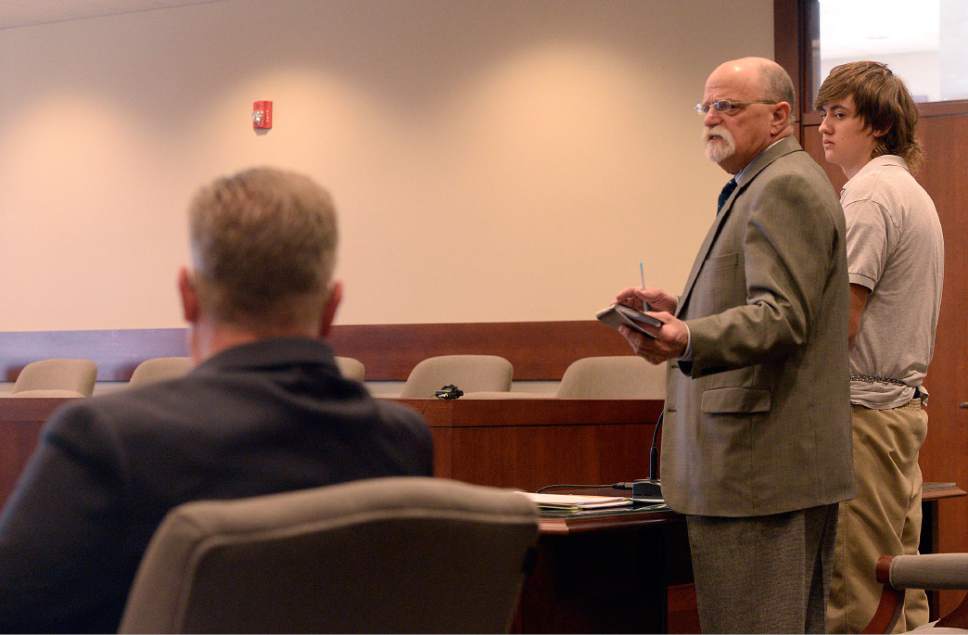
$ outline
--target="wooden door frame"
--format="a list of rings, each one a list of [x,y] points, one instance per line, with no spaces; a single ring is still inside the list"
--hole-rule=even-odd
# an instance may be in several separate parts
[[[814,69],[819,62],[819,0],[774,0],[774,58],[789,74],[793,81],[796,93],[798,122],[802,125],[798,133],[802,141],[803,127],[820,124],[820,118],[806,98],[812,97]],[[936,102],[918,103],[918,109],[921,117],[950,116],[968,114],[968,99]]]
[[[957,465],[956,458],[968,442],[960,430],[964,423],[960,416],[947,411],[958,406],[950,402],[965,389],[962,370],[966,365],[960,361],[953,370],[950,355],[963,345],[964,335],[956,324],[968,304],[955,291],[961,281],[958,272],[963,271],[968,260],[956,253],[962,244],[964,217],[968,213],[961,201],[967,200],[962,193],[966,188],[958,179],[961,162],[956,154],[968,136],[968,100],[917,104],[921,120],[919,136],[925,144],[928,164],[917,176],[935,200],[946,238],[946,282],[933,362],[927,379],[934,392],[929,410],[929,434],[920,458],[927,480],[968,480],[968,470]],[[846,179],[842,171],[824,161],[817,134],[820,118],[808,101],[812,98],[813,69],[818,62],[819,54],[818,42],[819,6],[817,0],[774,0],[774,30],[775,60],[791,75],[797,94],[798,136],[802,145],[826,171],[837,192]],[[965,551],[968,545],[964,530],[968,525],[968,506],[963,499],[941,509],[939,551]],[[955,591],[942,591],[940,595],[940,608],[944,614],[957,604],[962,594]]]

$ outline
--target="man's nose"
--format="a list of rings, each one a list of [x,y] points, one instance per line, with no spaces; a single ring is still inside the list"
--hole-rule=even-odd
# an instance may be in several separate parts
[[[714,108],[710,107],[704,115],[704,125],[707,127],[713,127],[718,124],[722,122],[722,115]]]

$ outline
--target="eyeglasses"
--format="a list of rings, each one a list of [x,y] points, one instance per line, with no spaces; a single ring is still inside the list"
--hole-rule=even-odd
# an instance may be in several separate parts
[[[754,104],[763,104],[774,105],[780,102],[773,100],[766,100],[738,101],[726,99],[720,99],[705,103],[697,103],[695,107],[696,112],[701,115],[706,115],[711,108],[718,113],[728,115],[734,115],[748,106]]]

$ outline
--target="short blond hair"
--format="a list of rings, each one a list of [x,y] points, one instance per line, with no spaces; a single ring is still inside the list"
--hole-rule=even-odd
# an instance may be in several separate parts
[[[324,308],[335,264],[338,235],[335,209],[329,193],[307,176],[271,168],[254,168],[216,180],[196,193],[189,207],[190,239],[195,283],[202,308],[217,321],[258,331],[265,330],[278,331],[318,321]]]

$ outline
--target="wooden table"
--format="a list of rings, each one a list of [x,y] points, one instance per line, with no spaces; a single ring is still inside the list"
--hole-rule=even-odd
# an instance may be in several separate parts
[[[655,421],[662,408],[662,400],[582,400],[534,399],[478,400],[399,399],[395,401],[418,410],[430,425],[435,445],[435,476],[500,487],[513,487],[531,491],[550,484],[607,484],[647,477],[649,451]]]
[[[540,536],[535,569],[524,585],[518,616],[513,626],[514,631],[528,633],[615,633],[627,632],[650,633],[699,633],[689,551],[684,516],[666,511],[616,511],[602,514],[565,517],[543,517],[540,521]],[[627,490],[581,490],[598,495],[628,495]]]
[[[684,517],[671,511],[615,511],[610,513],[541,518],[538,554],[535,570],[523,589],[519,616],[514,625],[517,632],[647,632],[700,633]],[[923,496],[922,553],[930,553],[935,543],[930,538],[937,535],[937,507],[941,500],[965,496],[966,492],[955,486],[942,487],[926,482]],[[628,490],[601,488],[597,489],[562,489],[555,492],[612,496],[628,496]],[[937,619],[937,593],[928,593],[933,619]]]

